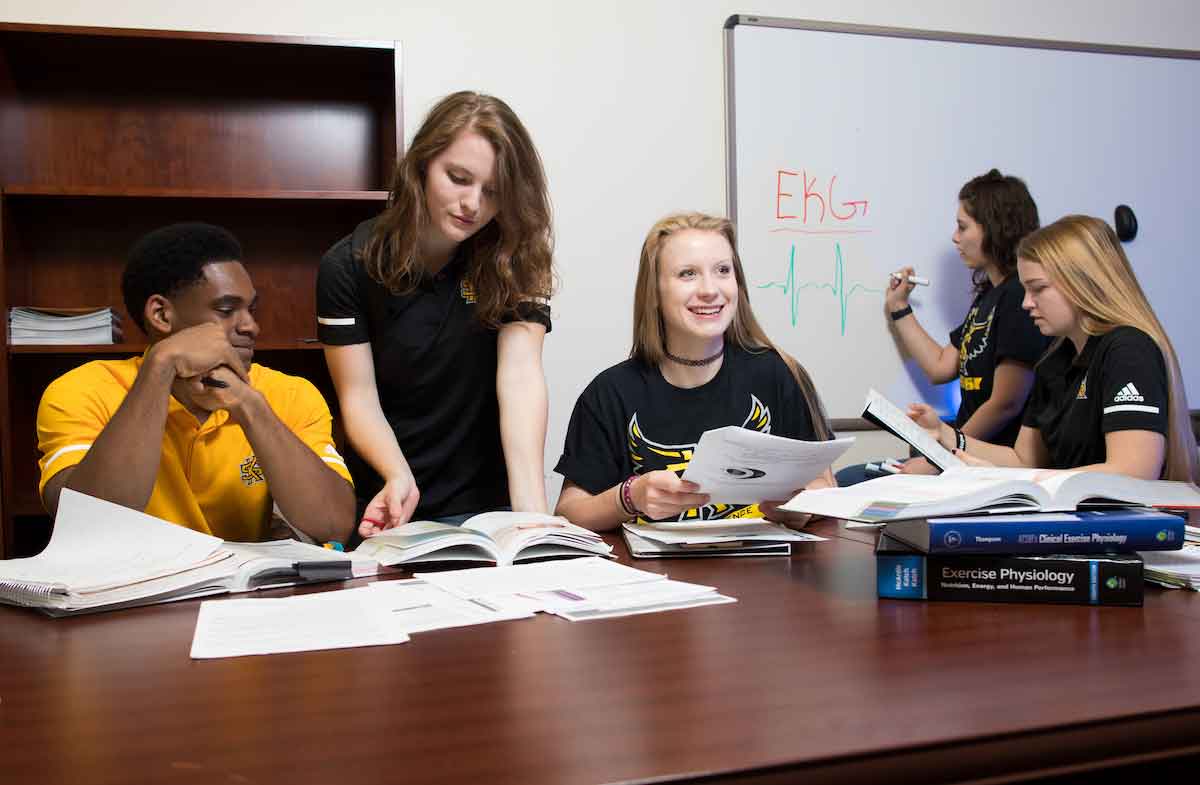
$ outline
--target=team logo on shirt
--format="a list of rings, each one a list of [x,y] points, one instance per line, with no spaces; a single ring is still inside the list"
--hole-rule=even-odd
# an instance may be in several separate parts
[[[239,464],[239,472],[241,481],[248,487],[251,487],[257,483],[265,481],[265,476],[259,464],[255,455],[252,454]]]
[[[627,436],[629,453],[637,474],[644,474],[652,471],[667,470],[681,474],[689,464],[695,448],[695,443],[672,445],[656,441],[645,434],[635,412],[628,423]],[[682,512],[676,520],[683,521],[733,519],[747,517],[758,517],[761,513],[756,505],[734,505],[714,503]],[[741,427],[765,433],[771,433],[771,411],[757,396],[751,395],[749,411]]]
[[[965,321],[959,348],[959,369],[960,383],[964,390],[978,390],[981,382],[981,377],[968,377],[967,370],[967,363],[981,355],[988,345],[990,332],[995,313],[995,307],[990,311],[985,319],[979,322],[976,318],[979,306],[973,306],[969,312]],[[969,381],[974,382],[974,386],[968,386]]]
[[[465,276],[460,281],[460,295],[465,303],[476,303],[477,299],[473,287]]]
[[[1077,392],[1076,400],[1087,400],[1087,391],[1086,387],[1087,383],[1086,375],[1081,382]]]

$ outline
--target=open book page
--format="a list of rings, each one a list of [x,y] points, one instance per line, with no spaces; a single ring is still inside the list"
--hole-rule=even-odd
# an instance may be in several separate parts
[[[366,538],[353,552],[377,560],[380,564],[390,566],[420,559],[436,552],[438,560],[498,561],[500,557],[495,544],[487,533],[468,528],[430,521],[419,521],[408,523]]]
[[[371,587],[352,589],[282,598],[214,600],[202,603],[198,616],[190,655],[193,659],[227,657],[394,644],[408,641],[408,634],[394,623],[382,605],[371,601]]]
[[[933,464],[944,470],[966,466],[964,462],[945,448],[926,431],[910,419],[905,413],[874,389],[870,389],[865,402],[863,416],[883,427],[912,446]]]
[[[60,500],[54,528],[49,545],[37,556],[0,562],[0,582],[33,583],[59,586],[77,592],[94,592],[178,573],[228,558],[229,554],[221,549],[222,540],[172,524],[137,511],[64,488]]]
[[[946,515],[986,509],[1012,511],[1035,510],[1049,501],[1049,494],[1037,484],[1021,479],[999,479],[987,470],[969,469],[947,471],[939,476],[895,474],[871,480],[849,487],[804,491],[780,507],[785,510],[872,522],[936,515]]]
[[[709,494],[712,502],[734,504],[753,504],[761,501],[786,499],[815,479],[854,443],[854,437],[812,442],[771,435],[736,426],[728,426],[707,431],[702,434],[682,478],[700,485],[701,492]]]
[[[473,516],[463,525],[464,529],[482,532],[495,543],[498,555],[497,564],[510,564],[518,558],[576,554],[582,551],[604,555],[612,550],[598,534],[569,522],[566,518],[537,513],[498,511]]]
[[[1146,480],[1111,473],[1084,471],[1063,471],[1047,472],[1043,471],[1037,481],[1053,495],[1053,509],[1069,510],[1089,501],[1097,503],[1118,502],[1177,509],[1200,508],[1200,491],[1191,483],[1160,480]]]

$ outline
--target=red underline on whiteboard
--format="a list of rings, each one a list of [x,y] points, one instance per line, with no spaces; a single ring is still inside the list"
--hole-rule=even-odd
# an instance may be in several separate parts
[[[777,228],[769,230],[769,233],[796,233],[818,235],[842,235],[872,233],[873,229],[810,229],[788,228]]]

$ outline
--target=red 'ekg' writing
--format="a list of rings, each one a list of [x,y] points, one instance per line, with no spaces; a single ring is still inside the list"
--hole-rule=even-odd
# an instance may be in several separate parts
[[[826,183],[816,176],[809,177],[805,169],[798,172],[778,168],[776,194],[776,220],[798,220],[804,224],[825,224],[827,216],[838,222],[846,222],[858,217],[864,217],[868,214],[869,201],[865,199],[839,200],[834,197],[837,175],[830,176]],[[793,192],[798,184],[800,189],[799,195]],[[800,178],[800,183],[796,183],[789,178]]]

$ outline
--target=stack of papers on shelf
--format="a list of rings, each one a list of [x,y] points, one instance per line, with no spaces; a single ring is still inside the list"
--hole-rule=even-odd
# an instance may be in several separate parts
[[[1145,580],[1172,588],[1188,588],[1200,592],[1200,545],[1186,544],[1183,549],[1170,551],[1148,551],[1139,553],[1144,563],[1143,573]]]
[[[469,569],[423,574],[409,580],[374,583],[366,587],[283,598],[205,601],[201,606],[190,656],[199,659],[403,643],[413,634],[456,627],[529,618],[542,611],[574,622],[737,602],[734,598],[720,594],[715,587],[686,583],[596,557],[571,561]]]
[[[373,560],[293,541],[247,544],[225,543],[221,539],[181,527],[131,509],[64,488],[61,495],[53,533],[45,550],[33,557],[0,561],[0,602],[36,608],[53,616],[113,609],[230,592],[242,592],[272,586],[345,579],[375,574],[379,564]]]
[[[790,555],[792,542],[820,542],[825,538],[759,519],[732,520],[678,523],[624,524],[623,534],[631,555],[637,558],[725,556]]]
[[[112,308],[85,309],[26,307],[11,307],[9,317],[9,343],[13,345],[57,345],[114,344],[114,330],[120,331]]]

